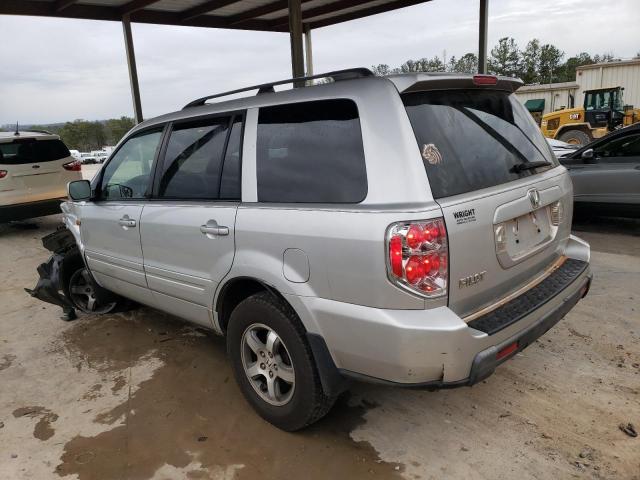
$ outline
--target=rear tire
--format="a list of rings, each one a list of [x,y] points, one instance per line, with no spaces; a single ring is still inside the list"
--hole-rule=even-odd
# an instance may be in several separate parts
[[[293,310],[268,292],[262,292],[251,296],[240,303],[232,312],[227,333],[227,348],[236,380],[245,398],[261,417],[282,430],[293,431],[301,429],[321,419],[332,408],[335,398],[324,393],[304,328]]]
[[[558,139],[567,143],[572,144],[586,145],[592,141],[591,136],[585,132],[581,130],[570,130],[562,133]]]

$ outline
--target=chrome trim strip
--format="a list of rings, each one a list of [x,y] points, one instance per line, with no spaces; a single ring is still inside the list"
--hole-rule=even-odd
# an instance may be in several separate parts
[[[545,269],[543,273],[525,285],[498,301],[473,313],[462,318],[465,323],[468,323],[500,307],[534,287],[540,283],[563,265],[568,258],[567,256],[562,256]]]

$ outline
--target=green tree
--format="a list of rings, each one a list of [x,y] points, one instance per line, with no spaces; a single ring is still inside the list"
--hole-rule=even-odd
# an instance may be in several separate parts
[[[613,61],[616,59],[612,52],[608,52],[601,55],[596,54],[593,58],[593,62],[596,63],[605,63]]]
[[[454,56],[451,58],[447,67],[447,70],[451,72],[472,74],[478,72],[478,59],[476,53],[467,53],[458,59]]]
[[[558,80],[562,82],[570,82],[576,80],[576,71],[577,67],[585,65],[593,64],[594,62],[590,55],[586,52],[582,52],[577,55],[568,58],[564,64],[560,68],[558,73],[559,77]]]
[[[540,83],[553,83],[559,80],[561,72],[561,61],[564,56],[564,52],[563,52],[553,45],[549,44],[541,45],[540,54],[540,60],[539,73]]]
[[[69,148],[84,151],[88,151],[102,148],[105,144],[105,139],[104,126],[102,122],[96,121],[91,122],[85,120],[79,119],[72,122],[68,122],[60,129],[59,134],[62,139]]]
[[[104,125],[105,139],[105,143],[108,145],[116,145],[127,132],[132,129],[135,124],[133,118],[123,116],[118,119],[110,119],[106,121]]]
[[[538,39],[532,39],[527,44],[524,51],[522,53],[521,73],[520,78],[527,84],[540,82],[539,74],[541,51],[540,43]]]
[[[507,76],[517,76],[520,72],[520,65],[521,61],[520,52],[514,39],[510,37],[503,37],[491,51],[488,65],[490,73]]]
[[[371,67],[371,71],[377,76],[383,76],[391,74],[392,72],[391,68],[386,64],[377,64],[379,65],[374,65]]]
[[[423,58],[416,60],[408,60],[399,67],[399,73],[426,72],[434,72],[445,71],[445,65],[439,57],[435,56],[431,59]]]

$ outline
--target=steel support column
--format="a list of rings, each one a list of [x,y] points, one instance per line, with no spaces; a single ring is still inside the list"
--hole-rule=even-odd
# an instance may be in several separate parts
[[[482,74],[487,73],[487,41],[488,19],[488,6],[489,0],[479,0],[480,4],[479,13],[479,35],[478,58],[478,72]]]
[[[137,124],[143,121],[141,102],[137,71],[133,41],[129,15],[124,15],[122,20],[127,60],[134,111],[134,119]]]
[[[312,46],[311,29],[309,25],[304,25],[304,35],[305,51],[306,73],[307,76],[313,76],[313,61]]]
[[[289,22],[289,26],[291,49],[292,73],[293,78],[304,76],[304,62],[303,39],[303,31],[301,7],[301,0],[288,0]],[[294,85],[298,87],[304,85]]]

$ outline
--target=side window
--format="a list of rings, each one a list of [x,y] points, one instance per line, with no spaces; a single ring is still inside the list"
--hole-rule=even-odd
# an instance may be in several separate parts
[[[298,103],[260,108],[257,131],[257,156],[256,160],[258,200],[262,202],[321,203],[359,203],[366,197],[367,191],[366,169],[359,117],[356,105],[352,100],[337,99]]]
[[[227,144],[220,188],[220,199],[227,200],[240,200],[241,196],[241,167],[242,145],[242,121],[241,117],[236,117],[232,126]]]
[[[137,199],[144,198],[148,186],[154,158],[161,138],[162,130],[158,129],[137,135],[129,139],[122,145],[104,168],[101,186],[101,196],[102,200]]]
[[[159,197],[164,198],[197,199],[217,199],[219,195],[224,148],[229,128],[230,117],[226,117],[175,124],[171,133],[164,158],[159,189]]]
[[[603,158],[614,157],[635,157],[640,156],[640,133],[636,134],[628,135],[607,142],[595,148],[594,151],[597,157]]]

